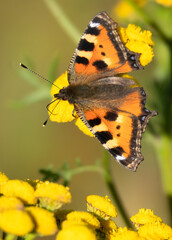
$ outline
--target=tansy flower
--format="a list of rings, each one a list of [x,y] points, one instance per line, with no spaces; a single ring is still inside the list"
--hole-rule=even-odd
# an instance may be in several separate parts
[[[39,205],[53,211],[54,210],[59,208],[63,205],[71,202],[71,194],[68,187],[63,187],[65,186],[56,183],[52,183],[47,181],[46,182],[38,183],[36,187],[35,194],[36,198],[40,199],[39,200]]]
[[[34,195],[34,190],[32,186],[28,183],[20,180],[10,180],[6,182],[4,182],[1,186],[1,193],[6,196],[9,197],[16,197],[20,199],[26,204],[34,204],[36,203],[36,199]]]
[[[14,209],[10,209],[12,210],[7,210],[1,213],[0,214],[0,229],[5,232],[8,233],[19,236],[23,236],[29,233],[33,230],[34,226],[34,224],[29,214],[23,211]]]
[[[87,204],[87,210],[90,212],[92,212],[102,218],[106,220],[110,219],[110,217],[115,217],[117,216],[117,212],[115,206],[113,205],[108,197],[109,196],[104,197],[95,195],[89,195],[91,196],[87,196],[86,200]]]
[[[148,64],[152,59],[154,55],[153,56],[153,52],[152,48],[154,44],[151,38],[152,34],[150,31],[145,31],[147,30],[141,31],[141,27],[137,27],[133,24],[129,24],[127,28],[125,28],[119,27],[118,30],[119,33],[122,41],[126,47],[130,50],[134,52],[140,53],[140,62],[142,66],[144,66]]]
[[[101,225],[101,231],[105,233],[106,234],[110,235],[114,235],[115,236],[117,232],[117,228],[118,230],[116,223],[110,219],[108,220],[102,220],[100,221]]]
[[[98,219],[90,213],[86,212],[76,211],[72,211],[71,213],[67,214],[66,219],[74,222],[75,223],[83,225],[84,223],[89,225],[91,227],[96,229],[100,228],[100,223]]]
[[[66,220],[62,222],[61,226],[62,230],[63,228],[67,228],[72,226],[77,225],[89,227],[91,226],[86,222],[81,220],[80,219],[79,223],[76,221],[70,220]]]
[[[162,219],[159,217],[155,215],[154,214],[152,210],[148,209],[141,209],[138,211],[140,212],[130,218],[133,223],[135,224],[136,228],[140,227],[142,225],[149,223],[162,222]]]
[[[32,217],[36,225],[35,231],[40,234],[45,235],[53,235],[57,230],[56,220],[55,219],[54,214],[45,209],[37,207],[27,207],[26,210]]]
[[[9,209],[15,209],[22,210],[24,207],[24,205],[22,201],[17,198],[13,197],[11,197],[1,196],[0,199],[0,212],[2,212]]]
[[[138,231],[139,236],[143,237],[146,240],[155,240],[170,239],[168,238],[172,237],[172,228],[166,224],[159,222],[155,222],[151,223],[148,223],[140,227]]]
[[[8,181],[8,178],[4,173],[0,172],[0,185],[3,183]]]
[[[115,240],[143,240],[138,234],[137,232],[130,230],[125,227],[124,228],[120,227],[119,229],[118,227],[118,231],[117,233],[114,237],[114,238],[111,239]]]
[[[71,239],[78,240],[97,240],[96,235],[96,234],[93,229],[91,229],[85,226],[75,225],[74,226],[66,227],[68,228],[63,228],[58,234],[56,238],[56,240],[67,240]]]

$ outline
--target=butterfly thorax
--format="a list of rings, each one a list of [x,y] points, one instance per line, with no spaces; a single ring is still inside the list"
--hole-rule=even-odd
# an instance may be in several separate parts
[[[94,100],[97,101],[101,99],[101,101],[112,100],[117,99],[120,97],[121,99],[121,94],[124,95],[126,94],[122,85],[106,84],[95,85],[85,84],[71,84],[67,87],[65,87],[60,90],[59,93],[54,95],[55,98],[63,100],[69,100],[67,101],[71,104],[83,104],[86,100],[88,105],[89,99],[93,104]]]

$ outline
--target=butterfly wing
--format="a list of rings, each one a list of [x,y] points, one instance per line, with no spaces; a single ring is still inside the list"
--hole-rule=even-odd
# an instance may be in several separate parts
[[[120,78],[117,82],[116,77],[110,78],[106,82],[106,78],[97,82],[106,90],[106,85],[109,85],[109,83],[114,83],[114,86],[111,86],[111,91],[105,93],[109,98],[101,105],[102,100],[96,105],[92,98],[92,103],[93,109],[87,102],[88,108],[82,108],[76,105],[75,108],[78,115],[81,119],[100,142],[116,159],[122,165],[131,170],[135,171],[140,163],[143,159],[141,152],[141,147],[140,143],[143,131],[144,132],[148,122],[151,117],[157,115],[156,111],[151,112],[145,108],[146,96],[144,89],[140,87],[132,80]],[[118,87],[120,82],[123,87],[120,94],[120,98],[117,97],[119,96],[115,93],[117,85]],[[110,104],[108,100],[113,98]],[[129,84],[133,83],[133,85]]]
[[[87,27],[82,37],[70,63],[68,70],[68,79],[70,83],[75,82],[80,80],[85,81],[92,81],[100,77],[111,76],[120,73],[124,73],[143,68],[140,63],[139,58],[140,54],[132,52],[124,46],[117,31],[117,23],[112,20],[107,14],[106,12],[101,12],[94,17]]]

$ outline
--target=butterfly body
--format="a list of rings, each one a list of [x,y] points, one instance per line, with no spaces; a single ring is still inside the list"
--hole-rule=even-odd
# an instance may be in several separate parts
[[[151,117],[157,115],[156,111],[151,112],[145,108],[146,96],[144,89],[137,84],[134,79],[121,77],[120,73],[128,72],[143,68],[140,63],[139,58],[140,55],[131,51],[125,47],[121,40],[117,31],[117,25],[104,11],[95,16],[86,29],[73,56],[68,69],[68,76],[69,86],[62,89],[58,93],[54,95],[55,98],[65,100],[74,105],[75,111],[80,118],[105,148],[115,157],[117,161],[127,168],[134,171],[143,159],[141,152],[141,138],[148,122]]]
[[[102,107],[110,108],[119,107],[122,102],[122,99],[126,97],[128,94],[133,92],[137,90],[139,88],[133,88],[131,84],[135,85],[134,84],[136,83],[132,80],[127,79],[118,77],[106,77],[108,78],[98,79],[96,80],[87,84],[83,84],[78,82],[70,84],[69,86],[64,88],[59,91],[59,93],[53,96],[59,99],[66,100],[71,104],[77,105],[81,108],[85,109],[91,109],[95,108]]]

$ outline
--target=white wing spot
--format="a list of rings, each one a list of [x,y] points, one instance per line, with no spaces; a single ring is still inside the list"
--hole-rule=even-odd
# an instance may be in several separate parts
[[[118,155],[115,157],[117,161],[125,160],[126,158],[122,155],[123,156]]]
[[[95,23],[91,21],[89,25],[91,28],[98,27],[99,27],[100,23]]]

